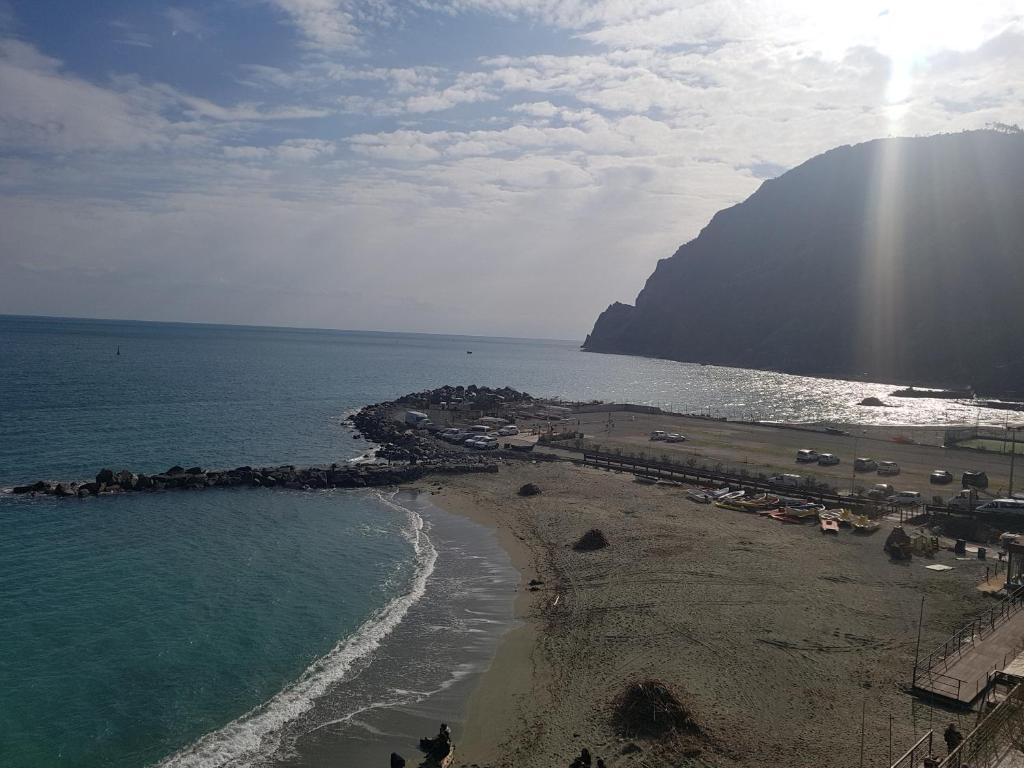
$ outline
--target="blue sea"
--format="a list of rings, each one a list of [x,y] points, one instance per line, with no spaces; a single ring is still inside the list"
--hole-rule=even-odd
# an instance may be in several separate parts
[[[0,765],[11,768],[262,765],[270,763],[317,764],[308,736],[317,731],[352,749],[380,750],[380,724],[389,718],[416,725],[444,715],[444,694],[484,667],[501,633],[512,623],[511,600],[517,576],[490,532],[411,496],[363,491],[300,492],[238,489],[65,500],[0,495]],[[36,479],[89,479],[102,467],[155,473],[176,464],[210,467],[343,462],[362,456],[373,447],[352,434],[343,419],[363,405],[441,384],[508,385],[540,395],[642,402],[680,411],[787,421],[886,421],[923,424],[978,420],[983,416],[966,406],[922,399],[899,409],[861,409],[854,404],[863,396],[888,394],[892,385],[855,383],[580,352],[577,342],[0,316],[0,489]],[[1001,424],[1004,413],[982,414]]]

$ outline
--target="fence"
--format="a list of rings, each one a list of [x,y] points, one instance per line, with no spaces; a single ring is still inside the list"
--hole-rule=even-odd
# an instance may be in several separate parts
[[[976,685],[975,695],[981,692],[980,679],[976,681],[965,681],[945,674],[960,658],[965,651],[972,648],[1024,607],[1024,587],[1022,587],[960,628],[924,658],[918,660],[913,671],[912,684],[915,689],[919,688],[955,700],[960,700],[963,686]]]
[[[1019,750],[1024,742],[1024,684],[1017,684],[1009,693],[1006,698],[990,711],[956,749],[951,752],[940,764],[940,768],[992,768],[1012,749]]]
[[[929,757],[934,753],[932,752],[934,731],[928,730],[911,748],[892,764],[890,768],[919,768],[924,758]]]
[[[623,470],[642,476],[667,479],[692,480],[701,483],[723,483],[747,490],[765,491],[788,497],[808,499],[830,504],[851,507],[875,506],[870,501],[820,491],[813,488],[779,485],[755,478],[683,465],[671,462],[653,460],[625,455],[613,454],[581,448],[584,464]]]

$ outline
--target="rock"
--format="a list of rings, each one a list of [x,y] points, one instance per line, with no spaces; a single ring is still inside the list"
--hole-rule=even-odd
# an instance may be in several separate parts
[[[542,493],[540,487],[533,483],[527,483],[520,487],[518,491],[518,496],[528,497]]]
[[[406,764],[405,759],[396,753],[392,752],[390,758],[390,768],[405,768]]]
[[[184,469],[178,465],[174,465],[163,474],[168,475],[174,475],[183,473]]]
[[[185,470],[185,474],[194,475],[198,475],[203,473],[203,469],[199,466],[195,466]]]
[[[116,474],[114,479],[121,487],[127,490],[130,490],[134,488],[136,481],[136,475],[128,470],[122,470]]]
[[[114,474],[112,470],[108,468],[103,468],[95,475],[96,482],[101,484],[114,482]]]
[[[863,406],[876,407],[886,407],[886,405],[883,401],[876,397],[870,396],[872,397],[866,397],[857,404]]]
[[[152,488],[153,482],[151,478],[143,474],[139,474],[135,480],[135,490],[144,490]]]
[[[58,483],[53,491],[53,495],[60,497],[66,497],[73,496],[76,494],[73,492],[62,483]]]
[[[592,551],[601,549],[608,546],[609,542],[601,530],[596,528],[588,531],[573,545],[573,549],[580,551]]]

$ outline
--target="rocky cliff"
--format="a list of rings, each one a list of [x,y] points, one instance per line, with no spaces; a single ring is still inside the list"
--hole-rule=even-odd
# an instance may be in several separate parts
[[[599,316],[583,349],[807,374],[928,385],[972,385],[982,392],[1009,393],[1024,391],[1024,134],[977,131],[921,138],[889,139],[835,148],[764,184],[744,202],[716,214],[699,236],[659,263],[633,306],[615,303]]]

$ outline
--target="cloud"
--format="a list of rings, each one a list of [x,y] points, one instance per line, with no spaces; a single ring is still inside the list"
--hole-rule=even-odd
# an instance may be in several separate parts
[[[286,15],[310,48],[325,51],[352,51],[360,48],[368,25],[383,23],[394,19],[397,12],[395,6],[386,0],[264,0]]]
[[[375,0],[264,0],[299,37],[264,58],[258,52],[222,73],[219,87],[193,93],[175,81],[153,82],[131,74],[88,79],[24,42],[0,42],[0,239],[0,303],[10,311],[87,312],[86,302],[105,302],[123,316],[226,321],[578,337],[610,300],[631,300],[656,262],[699,231],[716,211],[742,199],[766,179],[834,146],[884,136],[1024,122],[1024,33],[1000,1],[981,21],[940,27],[932,44],[927,8],[912,1],[878,22],[877,3],[845,3],[830,17],[814,3],[709,0],[685,6],[666,0],[411,0],[403,5]],[[530,37],[529,55],[491,43],[543,25],[545,34]],[[522,297],[560,311],[523,316]],[[902,78],[906,93],[897,103],[891,99],[893,78]],[[170,279],[176,280],[175,301],[161,302]],[[471,43],[445,35],[480,30]]]
[[[176,6],[169,6],[163,10],[163,15],[170,24],[172,37],[181,34],[201,39],[210,35],[210,28],[201,14],[193,9]]]

